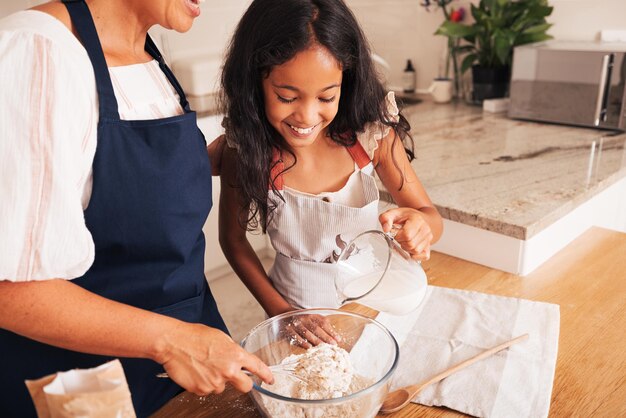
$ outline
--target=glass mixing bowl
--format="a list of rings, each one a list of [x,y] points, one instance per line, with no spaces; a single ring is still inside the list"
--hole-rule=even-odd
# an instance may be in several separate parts
[[[263,417],[272,418],[307,418],[311,417],[338,418],[362,418],[375,417],[389,389],[390,379],[398,363],[399,348],[395,339],[383,325],[374,320],[358,314],[334,309],[306,309],[285,313],[266,320],[255,327],[245,336],[241,343],[243,348],[256,355],[270,366],[279,364],[288,356],[306,352],[293,332],[308,320],[321,318],[332,326],[341,339],[339,346],[348,352],[354,373],[362,384],[362,389],[344,396],[330,399],[301,399],[285,396],[271,386],[265,385],[257,377],[253,377],[254,385],[250,393],[254,403]],[[279,379],[279,375],[275,373],[275,378]]]

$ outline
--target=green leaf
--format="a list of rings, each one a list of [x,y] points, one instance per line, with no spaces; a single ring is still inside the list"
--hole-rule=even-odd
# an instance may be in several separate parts
[[[474,35],[475,30],[472,26],[464,25],[459,23],[447,21],[440,25],[435,34],[440,35],[446,36],[454,38],[461,38],[467,36]]]
[[[545,33],[552,25],[553,24],[545,23],[544,23],[536,25],[525,28],[522,33],[525,34],[534,34]]]
[[[482,8],[488,10],[493,11],[494,9],[496,4],[496,0],[481,0],[479,4],[479,6],[482,6]]]
[[[527,44],[532,43],[539,42],[551,39],[554,37],[548,34],[538,33],[540,34],[523,34],[521,35],[516,39],[515,46]]]
[[[485,11],[477,7],[473,4],[471,4],[471,14],[475,21],[477,26],[482,26],[484,23],[488,18],[488,17]]]
[[[548,16],[552,13],[553,9],[552,7],[539,5],[535,5],[528,8],[528,18],[531,19],[543,19]]]
[[[455,48],[455,49],[457,53],[466,53],[475,51],[475,49],[474,45],[464,45],[460,46]]]
[[[497,36],[495,37],[494,44],[495,53],[499,61],[502,65],[506,65],[509,61],[510,57],[512,53],[513,41],[510,34],[502,32]]]
[[[476,54],[469,54],[463,59],[461,67],[461,72],[462,74],[466,72],[473,64],[478,58]]]
[[[463,61],[466,65],[465,70],[473,63],[477,63],[483,66],[492,67],[510,64],[512,55],[512,48],[517,45],[545,40],[552,37],[546,33],[551,26],[545,19],[554,11],[548,4],[548,0],[481,0],[476,4],[470,4],[471,12],[475,22],[469,26],[473,30],[448,27],[438,29],[438,34],[444,34],[452,39],[463,39],[469,44],[456,48],[457,53],[469,52]]]
[[[476,44],[476,36],[474,35],[468,35],[470,36],[465,36],[463,39],[469,43],[473,45]]]

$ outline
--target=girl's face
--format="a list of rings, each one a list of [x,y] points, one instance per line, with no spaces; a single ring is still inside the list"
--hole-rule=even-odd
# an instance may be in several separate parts
[[[296,54],[291,60],[273,68],[269,74],[262,82],[266,114],[269,122],[282,136],[293,149],[305,147],[311,144],[318,138],[326,133],[326,129],[336,115],[338,110],[341,89],[342,71],[340,64],[324,46],[315,45]]]

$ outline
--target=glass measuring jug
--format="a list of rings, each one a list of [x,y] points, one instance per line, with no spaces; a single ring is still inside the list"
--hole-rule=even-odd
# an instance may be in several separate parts
[[[417,308],[425,295],[427,283],[426,275],[419,262],[411,259],[408,253],[395,241],[393,233],[387,233],[377,230],[369,230],[358,235],[344,247],[337,260],[334,281],[340,304],[355,302],[361,303],[374,309],[396,315],[404,315]]]

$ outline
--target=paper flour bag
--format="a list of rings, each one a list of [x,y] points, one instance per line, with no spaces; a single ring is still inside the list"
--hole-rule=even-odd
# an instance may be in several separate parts
[[[120,360],[114,360],[98,367],[90,369],[77,369],[64,372],[60,372],[35,380],[29,380],[25,381],[34,403],[39,418],[76,418],[80,417],[99,418],[136,418],[130,393]]]

